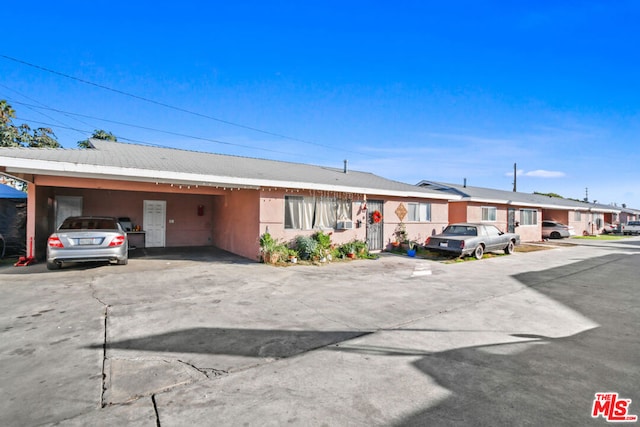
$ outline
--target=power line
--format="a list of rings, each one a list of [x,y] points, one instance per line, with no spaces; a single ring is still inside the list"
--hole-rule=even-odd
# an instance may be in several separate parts
[[[154,128],[117,121],[113,120],[105,119],[93,116],[77,113],[69,112],[49,107],[42,107],[25,103],[18,101],[11,101],[13,103],[27,107],[44,109],[70,116],[76,116],[90,119],[103,121],[109,123],[162,133],[177,136],[203,141],[244,148],[256,149],[261,150],[283,154],[291,154],[286,152],[239,144],[215,139],[196,136],[170,131],[163,130]],[[68,129],[74,130],[72,127]]]
[[[57,122],[58,123],[66,126],[67,124],[53,117],[47,115],[39,111],[35,111],[34,108],[40,108],[56,111],[52,108],[43,103],[24,94],[3,84],[0,83],[0,87],[4,88],[36,103],[40,105],[41,107],[36,106],[13,100],[7,99],[12,104],[19,104],[24,106],[37,113]],[[75,120],[85,125],[89,126],[89,124],[77,119],[73,118]]]
[[[175,106],[116,89],[73,76],[25,61],[2,54],[0,54],[0,57],[34,68],[53,74],[89,85],[113,92],[125,96],[167,108],[200,117],[237,127],[277,137],[325,148],[333,149],[337,148],[293,137],[292,137],[229,121],[200,113],[180,107]],[[341,149],[344,151],[365,156],[374,157],[367,154],[349,150]]]
[[[127,126],[137,127],[142,129],[151,130],[164,133],[196,139],[232,146],[243,148],[248,148],[254,150],[258,150],[281,154],[290,155],[291,153],[264,148],[232,143],[223,141],[186,135],[173,132],[160,130],[122,123],[112,121],[110,122],[121,124]],[[16,119],[51,127],[53,126],[64,129],[80,132],[84,134],[91,133],[90,131],[82,130],[68,126],[62,126],[21,117],[16,117]],[[118,140],[133,142],[151,146],[155,146],[165,148],[170,148],[175,149],[175,147],[167,146],[149,142],[117,136]],[[103,120],[105,121],[109,122],[109,120]],[[97,119],[102,120],[104,119]]]

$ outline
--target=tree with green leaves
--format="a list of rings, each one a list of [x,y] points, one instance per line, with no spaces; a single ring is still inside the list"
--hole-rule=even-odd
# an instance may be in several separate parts
[[[556,193],[551,192],[547,193],[538,192],[534,192],[534,194],[539,195],[548,196],[548,197],[564,199],[565,198]]]
[[[29,147],[52,148],[56,148],[60,146],[51,128],[40,127],[32,130],[30,126],[26,124],[16,126],[11,119],[15,118],[15,110],[8,104],[6,100],[0,100],[0,147]]]
[[[116,136],[109,132],[102,130],[94,130],[93,134],[92,134],[91,138],[112,141],[117,142]],[[90,148],[90,143],[89,139],[85,139],[87,140],[78,141],[76,145],[80,148]]]

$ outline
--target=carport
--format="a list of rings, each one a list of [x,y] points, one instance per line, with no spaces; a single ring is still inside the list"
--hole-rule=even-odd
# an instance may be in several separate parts
[[[80,215],[104,215],[130,219],[131,227],[129,237],[131,245],[139,247],[162,247],[205,246],[214,245],[216,229],[213,224],[216,218],[221,216],[218,211],[224,206],[225,190],[208,187],[185,185],[166,185],[94,179],[72,179],[64,177],[40,176],[36,180],[36,216],[39,220],[36,225],[35,247],[38,254],[44,254],[46,247],[46,238],[67,216]],[[215,199],[222,199],[218,204]]]

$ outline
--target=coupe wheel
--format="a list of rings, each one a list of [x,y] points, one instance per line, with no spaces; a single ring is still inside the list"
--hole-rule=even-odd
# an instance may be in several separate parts
[[[555,231],[551,233],[550,237],[554,239],[560,239],[561,237],[560,233]]]
[[[515,245],[514,245],[513,241],[509,241],[508,245],[506,246],[504,250],[505,254],[511,254],[513,253],[515,249]]]
[[[482,259],[484,251],[484,249],[482,245],[480,245],[474,250],[474,254],[475,258],[479,260]]]

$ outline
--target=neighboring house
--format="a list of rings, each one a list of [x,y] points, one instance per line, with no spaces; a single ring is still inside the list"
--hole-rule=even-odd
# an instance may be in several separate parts
[[[0,257],[4,249],[4,255],[25,255],[27,198],[27,194],[4,184],[0,184],[0,234],[3,238],[4,244],[4,248],[0,246]]]
[[[428,181],[421,181],[418,186],[458,196],[458,200],[450,200],[449,211],[449,222],[491,222],[504,231],[519,233],[522,241],[540,241],[542,233],[541,226],[542,220],[554,220],[572,226],[577,234],[598,234],[603,228],[605,219],[611,219],[620,212],[620,208],[604,205],[589,204],[582,202],[536,194],[517,192]]]
[[[374,174],[348,170],[344,169],[122,143],[92,139],[89,149],[0,148],[0,172],[28,182],[28,200],[27,241],[34,240],[34,257],[41,259],[45,256],[47,237],[67,215],[107,215],[128,219],[132,226],[139,226],[143,231],[130,234],[131,245],[149,247],[214,246],[254,260],[259,254],[258,236],[268,230],[275,238],[290,241],[300,234],[309,235],[320,229],[331,233],[334,243],[343,243],[355,239],[366,240],[371,250],[383,249],[393,241],[395,229],[402,221],[411,239],[420,240],[441,230],[449,220],[448,202],[457,196],[383,178]],[[377,223],[372,220],[375,211],[382,213],[382,220]]]
[[[640,220],[640,210],[628,208],[624,203],[620,209],[621,211],[619,216],[619,220],[621,224],[626,224],[630,221],[635,221]]]

